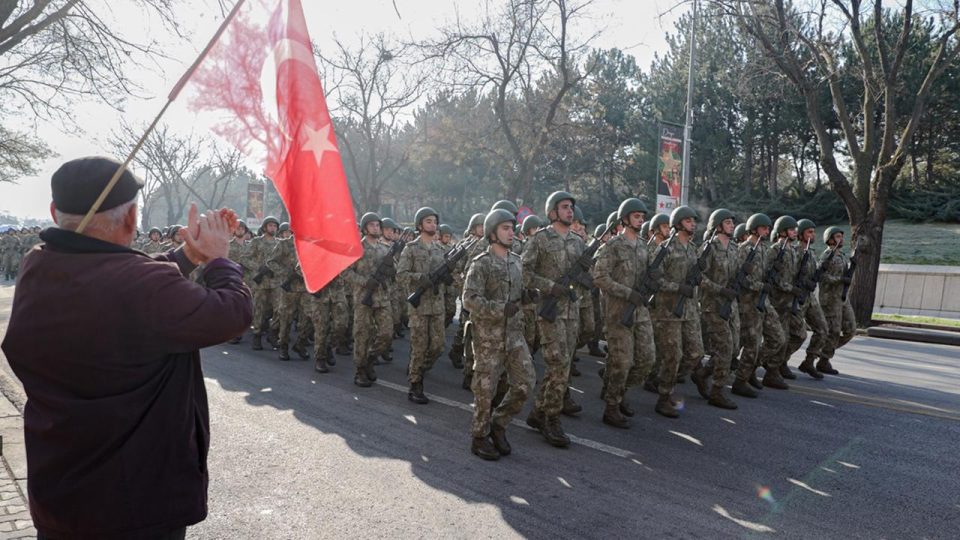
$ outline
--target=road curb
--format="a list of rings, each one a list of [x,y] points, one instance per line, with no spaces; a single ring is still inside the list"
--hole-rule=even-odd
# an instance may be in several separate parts
[[[949,345],[954,346],[960,346],[960,334],[955,332],[910,328],[891,325],[873,326],[867,330],[867,335],[872,337],[935,344]]]

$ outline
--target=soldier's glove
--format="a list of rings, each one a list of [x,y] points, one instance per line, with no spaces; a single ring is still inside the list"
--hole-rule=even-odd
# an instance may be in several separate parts
[[[809,279],[805,279],[803,283],[803,287],[809,292],[813,292],[816,288],[819,283],[815,280],[811,278]]]
[[[628,300],[632,305],[639,306],[646,305],[647,302],[645,296],[641,294],[638,291],[634,290],[629,294]]]
[[[580,274],[579,281],[581,285],[588,289],[592,289],[594,286],[594,282],[592,277],[589,273],[585,272]]]
[[[452,273],[446,272],[441,279],[441,282],[446,285],[449,286],[453,285],[454,281]]]
[[[513,317],[515,315],[520,311],[520,307],[519,303],[515,302],[507,302],[504,308],[504,313],[507,318]]]
[[[366,282],[364,286],[366,290],[374,290],[379,287],[380,281],[375,277],[370,277]]]
[[[679,284],[678,292],[683,296],[691,299],[694,295],[694,287],[691,286],[685,283]]]
[[[284,281],[281,285],[281,289],[286,292],[288,293],[292,292],[292,290],[291,281],[287,280],[288,281]]]
[[[253,276],[252,281],[259,285],[260,284],[261,284],[265,276],[261,273],[257,273],[257,274]]]
[[[723,287],[725,288],[720,289],[720,294],[724,297],[731,301],[737,299],[738,295],[734,289],[727,287]]]
[[[564,286],[559,283],[554,283],[550,290],[550,295],[559,298],[569,294],[569,288]]]
[[[525,304],[530,304],[536,302],[539,292],[535,289],[524,288],[522,292],[521,298],[521,302]]]
[[[775,260],[772,264],[772,268],[778,273],[779,273],[783,270],[784,266],[782,259],[780,260]]]
[[[272,277],[274,276],[274,272],[267,266],[263,265],[265,266],[261,266],[258,270],[258,274],[263,276]]]
[[[764,282],[761,288],[761,291],[765,292],[768,296],[769,295],[774,291],[774,287],[769,283],[768,282]]]
[[[423,274],[417,282],[417,288],[420,289],[424,289],[424,290],[433,286],[433,284],[430,278],[429,274]]]
[[[745,262],[742,266],[743,271],[745,275],[748,275],[752,273],[755,267],[754,263],[752,261],[750,262]]]
[[[382,273],[385,278],[389,279],[395,277],[397,272],[395,266],[391,264],[386,266],[382,268]]]
[[[845,285],[850,285],[852,282],[852,277],[849,277],[845,276],[841,278],[842,283]]]
[[[659,268],[648,269],[647,275],[648,279],[653,282],[659,282],[663,277],[663,271]]]

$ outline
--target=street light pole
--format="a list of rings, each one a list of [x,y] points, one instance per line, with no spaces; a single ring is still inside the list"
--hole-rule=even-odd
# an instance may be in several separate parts
[[[692,110],[693,106],[693,90],[694,76],[695,54],[696,45],[695,40],[695,35],[697,22],[698,6],[697,0],[693,0],[693,14],[689,37],[690,45],[690,54],[688,70],[688,83],[686,103],[686,114],[684,134],[683,161],[682,165],[681,204],[688,205],[689,201],[691,166],[690,162],[693,114]]]

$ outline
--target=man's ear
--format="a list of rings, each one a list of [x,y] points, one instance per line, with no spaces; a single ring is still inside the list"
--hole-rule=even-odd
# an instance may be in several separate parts
[[[60,225],[57,223],[56,212],[56,208],[54,202],[51,201],[49,209],[50,209],[50,213],[54,223]]]
[[[126,230],[135,232],[137,229],[137,205],[135,204],[130,206],[130,208],[125,216],[124,221],[124,225]]]

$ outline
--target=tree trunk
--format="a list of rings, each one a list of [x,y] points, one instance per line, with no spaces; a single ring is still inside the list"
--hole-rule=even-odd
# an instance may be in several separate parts
[[[857,327],[866,327],[870,325],[875,301],[877,280],[881,256],[881,247],[883,232],[883,222],[876,222],[872,216],[858,224],[852,224],[852,243],[857,261],[857,267],[854,273],[849,295],[854,311]]]

